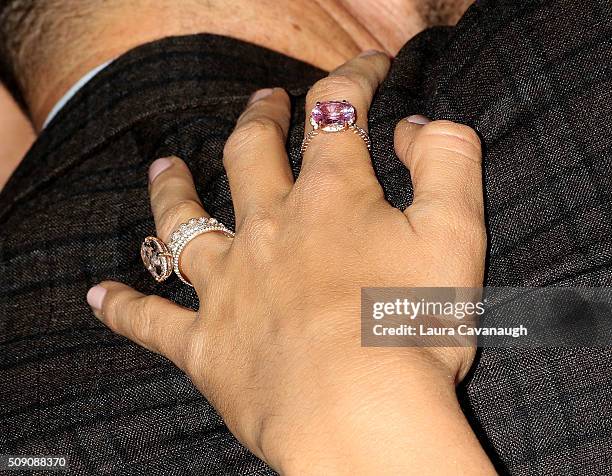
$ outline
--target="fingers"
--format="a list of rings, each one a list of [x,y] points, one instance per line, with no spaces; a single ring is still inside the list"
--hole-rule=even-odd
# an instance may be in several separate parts
[[[318,102],[345,99],[357,108],[357,124],[367,130],[367,112],[375,92],[380,84],[386,76],[390,65],[390,60],[386,54],[375,51],[370,51],[362,54],[342,65],[330,73],[328,77],[319,80],[309,91],[306,98],[306,109],[308,113]],[[306,124],[306,132],[310,130],[309,124]]]
[[[230,185],[238,230],[246,215],[255,215],[255,210],[271,209],[292,191],[293,179],[285,148],[290,119],[290,103],[287,94],[279,88],[261,90],[252,96],[234,131],[228,139],[224,151],[224,162]],[[317,83],[307,95],[307,109],[311,109],[317,101],[336,100],[348,100],[357,109],[357,126],[367,129],[367,112],[376,89],[387,73],[389,66],[389,59],[385,54],[374,52],[359,57],[347,63],[331,73],[329,77]],[[302,174],[309,175],[309,163],[317,161],[326,166],[313,172],[327,182],[334,179],[335,173],[357,173],[361,167],[367,171],[365,183],[370,187],[375,186],[379,188],[363,139],[349,131],[334,135],[334,141],[325,138],[323,134],[314,141],[323,145],[314,147],[326,151],[324,155],[312,151],[311,159],[304,159]],[[324,142],[335,147],[324,149]]]
[[[149,171],[150,193],[151,205],[158,235],[163,241],[168,242],[171,234],[180,224],[194,217],[207,216],[202,206],[196,191],[192,176],[186,164],[181,160],[175,157],[157,159],[151,166]]]
[[[196,319],[196,313],[160,297],[156,296],[146,296],[121,283],[107,281],[90,289],[87,295],[87,300],[95,315],[107,325],[111,330],[124,336],[138,344],[154,352],[164,355],[181,368],[185,368],[185,350],[190,330]]]
[[[406,209],[405,214],[414,224],[426,226],[439,223],[480,231],[484,229],[484,206],[482,182],[482,156],[479,136],[467,126],[447,121],[439,121],[431,122],[422,116],[412,116],[397,125],[395,132],[395,149],[398,156],[410,171],[414,189],[414,200],[412,205]]]
[[[186,164],[177,157],[157,159],[151,166],[149,173],[151,207],[153,212],[158,236],[167,244],[170,240],[170,235],[182,224],[193,218],[208,216],[202,206],[195,187],[192,176]],[[186,246],[181,255],[180,264],[182,274],[197,287],[197,283],[204,282],[209,267],[201,264],[208,264],[217,259],[229,248],[231,240],[221,233],[204,233],[195,238]]]
[[[246,109],[237,122],[235,130],[228,139],[224,151],[224,164],[228,176],[236,218],[236,223],[240,223],[247,213],[255,208],[269,207],[284,197],[292,188],[293,178],[286,152],[285,145],[290,119],[290,102],[287,93],[281,88],[258,90],[251,98]]]
[[[310,90],[306,99],[306,110],[309,115],[317,102],[346,100],[356,108],[356,125],[367,131],[367,115],[373,97],[379,85],[387,75],[390,63],[388,56],[382,53],[374,51],[367,52],[344,64],[334,71],[327,77],[317,82]],[[345,131],[340,133],[320,133],[313,138],[304,154],[302,173],[308,173],[310,169],[321,164],[326,165],[332,168],[339,167],[346,171],[355,170],[359,172],[368,171],[373,175],[369,154],[364,142],[358,135]],[[310,117],[306,117],[305,135],[311,131]]]

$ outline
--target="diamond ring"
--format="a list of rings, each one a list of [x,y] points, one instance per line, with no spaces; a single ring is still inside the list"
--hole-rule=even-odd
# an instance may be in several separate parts
[[[191,219],[187,222],[180,225],[176,231],[172,233],[168,247],[173,257],[173,271],[184,283],[192,287],[194,286],[182,276],[180,269],[180,255],[190,241],[200,235],[205,233],[217,231],[222,233],[228,237],[232,238],[236,235],[224,225],[213,218],[202,217]]]
[[[317,102],[310,114],[310,122],[314,129],[304,137],[301,148],[301,154],[303,155],[308,147],[313,138],[321,132],[339,132],[349,130],[359,136],[365,143],[369,151],[371,148],[371,143],[367,132],[356,124],[356,110],[347,100],[333,101]]]
[[[221,223],[213,218],[202,217],[191,219],[187,222],[180,225],[176,231],[172,234],[168,245],[158,238],[151,236],[147,237],[143,242],[141,248],[141,255],[144,265],[156,281],[160,283],[169,278],[173,272],[186,284],[193,287],[191,283],[184,278],[180,270],[180,255],[190,241],[202,234],[215,231],[221,232],[228,237],[233,238],[235,234]]]
[[[172,273],[172,255],[166,244],[161,240],[153,236],[147,236],[141,246],[141,257],[144,264],[147,269],[159,284],[169,278]]]

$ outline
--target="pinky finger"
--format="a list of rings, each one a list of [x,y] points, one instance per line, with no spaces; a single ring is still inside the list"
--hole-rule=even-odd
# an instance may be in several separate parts
[[[166,299],[153,295],[145,295],[123,284],[117,282],[107,281],[91,288],[87,294],[87,300],[95,316],[108,326],[111,330],[128,338],[139,345],[159,354],[163,355],[175,363],[179,368],[184,368],[186,342],[196,318],[196,313],[180,306]]]

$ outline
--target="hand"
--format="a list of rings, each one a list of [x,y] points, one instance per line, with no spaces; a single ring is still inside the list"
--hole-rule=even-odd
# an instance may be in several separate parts
[[[352,132],[318,134],[305,153],[300,174],[294,183],[284,146],[290,119],[290,101],[284,90],[263,90],[253,96],[224,149],[224,163],[229,179],[237,222],[235,239],[211,232],[192,240],[181,256],[181,271],[195,286],[201,304],[197,313],[155,296],[145,296],[119,283],[105,282],[89,291],[89,301],[97,317],[115,331],[168,358],[187,373],[241,442],[279,471],[314,474],[379,472],[380,468],[404,474],[423,474],[437,468],[442,475],[450,467],[487,475],[493,471],[457,405],[454,386],[465,374],[473,360],[473,349],[367,348],[360,345],[360,288],[367,286],[481,286],[483,278],[485,243],[480,142],[470,128],[442,120],[423,125],[424,117],[401,121],[396,130],[396,152],[412,173],[415,201],[404,213],[392,207],[385,199],[363,141]],[[166,241],[180,223],[205,215],[187,166],[177,158],[158,160],[151,168],[150,198],[159,237]],[[390,60],[382,53],[358,56],[316,84],[307,95],[307,111],[318,101],[346,99],[357,108],[359,127],[367,128],[367,112],[376,88],[387,72]]]

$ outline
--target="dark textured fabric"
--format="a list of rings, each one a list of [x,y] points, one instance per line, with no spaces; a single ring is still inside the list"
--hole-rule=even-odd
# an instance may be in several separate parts
[[[212,408],[172,364],[109,332],[92,317],[84,299],[88,286],[107,278],[117,279],[148,293],[156,292],[189,306],[196,306],[194,293],[175,279],[156,287],[139,262],[140,239],[154,231],[147,195],[147,166],[157,157],[175,153],[188,161],[207,209],[229,225],[233,223],[231,200],[221,161],[222,147],[251,91],[264,86],[283,86],[296,98],[289,144],[291,165],[298,171],[305,89],[324,73],[264,49],[221,37],[201,35],[163,40],[129,52],[96,77],[65,108],[40,137],[0,198],[0,453],[70,454],[73,474],[273,474],[232,438]],[[487,279],[489,285],[610,285],[612,274],[612,159],[609,118],[612,112],[612,8],[608,0],[491,1],[475,4],[457,27],[428,30],[402,49],[370,112],[373,161],[390,203],[403,208],[412,200],[409,176],[392,151],[392,131],[398,119],[418,112],[469,124],[477,129],[484,143],[487,217],[490,240]],[[460,390],[462,404],[481,441],[500,470],[514,475],[598,475],[612,474],[612,352],[608,349],[485,350],[479,354],[473,371]]]

